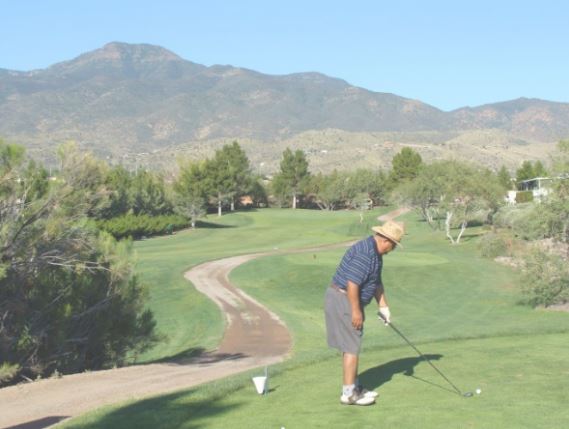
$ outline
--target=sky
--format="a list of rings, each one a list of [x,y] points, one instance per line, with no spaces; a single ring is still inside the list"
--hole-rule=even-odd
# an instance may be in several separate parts
[[[44,68],[99,48],[110,42],[144,43],[162,46],[187,60],[204,65],[225,64],[277,75],[301,72],[319,72],[373,91],[390,93],[424,102],[446,111],[466,106],[475,106],[523,97],[569,102],[569,2],[562,0],[518,1],[500,0],[349,1],[193,0],[182,1],[80,0],[0,0],[0,68],[23,71]]]

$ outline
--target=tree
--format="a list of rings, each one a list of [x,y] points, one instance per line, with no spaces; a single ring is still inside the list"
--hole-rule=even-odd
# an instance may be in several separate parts
[[[542,162],[538,160],[534,163],[533,168],[534,177],[547,177],[548,173],[544,166]]]
[[[446,165],[444,193],[441,199],[440,205],[446,211],[445,226],[446,234],[452,244],[458,244],[471,218],[478,212],[486,212],[487,217],[496,211],[501,200],[503,193],[495,175],[491,174],[488,170],[478,170],[468,164],[450,161]],[[460,227],[460,232],[455,240],[451,233],[451,227],[457,223]]]
[[[250,166],[250,162],[246,154],[240,146],[235,140],[231,145],[224,145],[221,150],[217,151],[215,155],[215,162],[219,164],[219,168],[226,169],[228,180],[227,194],[230,199],[230,207],[231,211],[235,211],[235,199],[247,193],[253,182],[252,174]]]
[[[308,170],[308,162],[303,151],[297,149],[294,153],[288,148],[283,152],[283,156],[280,165],[280,171],[275,178],[276,184],[276,188],[280,191],[290,195],[292,195],[292,208],[297,209],[297,199],[300,194],[303,187],[307,185],[310,174]]]
[[[547,224],[550,236],[556,240],[565,244],[567,249],[567,257],[569,260],[569,140],[563,140],[558,143],[553,170],[555,178],[553,188],[551,194],[545,201],[543,205],[543,211]]]
[[[150,172],[143,170],[139,170],[136,175],[132,178],[128,196],[128,205],[133,214],[138,215],[148,215],[153,216],[169,214],[173,213],[173,207],[167,196],[163,178]]]
[[[206,211],[207,197],[210,192],[207,167],[206,162],[189,162],[181,166],[179,176],[174,185],[174,190],[176,193],[176,211],[190,220],[192,228],[195,228],[197,220],[204,215]]]
[[[418,175],[414,180],[402,183],[395,191],[396,198],[402,203],[416,209],[429,226],[434,229],[440,229],[440,222],[441,200],[445,192],[447,181],[445,178],[445,164],[440,162],[436,162],[423,167]]]
[[[62,169],[58,180],[38,186],[33,180],[42,180],[43,175],[33,178],[25,169],[19,152],[0,144],[0,174],[2,187],[0,209],[0,367],[10,367],[10,376],[25,375],[29,377],[49,373],[55,370],[64,373],[121,365],[130,354],[141,352],[151,346],[157,339],[154,333],[155,322],[150,311],[144,309],[145,293],[134,274],[130,258],[131,244],[126,241],[118,244],[110,235],[99,231],[87,217],[109,201],[102,179],[100,162],[89,155],[79,153],[75,146],[65,146],[60,151]],[[34,187],[40,192],[29,192]]]
[[[506,190],[511,190],[512,188],[512,182],[510,174],[507,169],[503,164],[497,174],[498,181],[502,187]]]
[[[531,179],[536,177],[531,161],[523,161],[522,165],[520,167],[516,172],[516,182],[519,182],[518,183],[522,181]]]
[[[133,179],[131,173],[121,165],[119,165],[110,169],[106,177],[104,182],[110,192],[109,199],[109,205],[101,213],[101,219],[109,219],[126,214],[130,209],[130,198]]]
[[[390,176],[391,180],[396,183],[406,180],[413,180],[418,174],[422,165],[422,157],[415,151],[408,147],[404,147],[400,152],[393,157],[392,162],[392,170]]]
[[[340,174],[335,169],[333,172],[327,175],[320,173],[311,177],[309,189],[314,196],[314,200],[317,206],[322,210],[334,210],[340,206],[345,204],[345,193],[346,183],[348,176],[344,174]]]
[[[474,217],[483,213],[487,216],[497,210],[503,193],[494,174],[490,174],[487,170],[478,170],[468,164],[455,161],[439,161],[424,167],[415,180],[404,184],[398,188],[398,192],[406,203],[418,210],[426,221],[435,229],[439,226],[438,219],[444,215],[445,234],[452,244],[458,244],[468,224]],[[459,233],[455,238],[452,234],[452,229],[459,227]]]
[[[348,189],[347,193],[353,201],[347,201],[348,206],[357,207],[367,206],[380,205],[385,198],[386,192],[386,180],[385,176],[381,170],[373,171],[369,169],[358,169],[349,173],[349,179],[346,184]]]

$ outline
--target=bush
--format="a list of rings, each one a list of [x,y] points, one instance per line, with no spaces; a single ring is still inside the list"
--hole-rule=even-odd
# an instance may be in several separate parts
[[[534,307],[540,305],[547,306],[569,302],[569,270],[567,262],[563,258],[558,255],[546,253],[542,250],[536,249],[529,254],[526,263],[526,278],[522,285],[522,290],[526,297],[526,302]]]
[[[508,236],[507,234],[494,232],[489,232],[482,237],[478,245],[480,253],[483,257],[494,259],[499,256],[511,256],[512,252],[512,237]]]
[[[15,364],[11,364],[7,362],[0,363],[0,385],[10,381],[19,373],[20,369],[19,365]]]
[[[516,194],[516,203],[520,204],[521,203],[525,203],[533,201],[533,192],[531,191],[518,191]]]
[[[509,228],[516,237],[525,240],[535,240],[544,238],[548,236],[549,228],[543,214],[540,210],[542,206],[530,203],[513,206],[504,206],[493,217],[494,226],[502,228]]]
[[[190,223],[185,217],[177,215],[161,216],[135,215],[129,214],[122,216],[96,222],[99,228],[108,232],[118,239],[129,237],[136,239],[148,236],[163,234],[168,234],[174,231],[189,227]]]

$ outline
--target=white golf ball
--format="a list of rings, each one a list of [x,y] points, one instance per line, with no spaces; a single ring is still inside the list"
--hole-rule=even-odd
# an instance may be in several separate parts
[[[476,390],[476,394],[479,394],[477,395],[481,394],[481,389],[479,388],[477,389]]]

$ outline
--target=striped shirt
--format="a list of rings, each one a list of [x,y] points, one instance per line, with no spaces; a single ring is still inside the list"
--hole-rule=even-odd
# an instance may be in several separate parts
[[[359,286],[359,298],[361,303],[365,306],[372,300],[378,287],[382,286],[381,272],[382,270],[382,256],[377,249],[375,240],[373,235],[356,243],[347,250],[338,267],[332,281],[337,286],[345,290],[349,280]]]

